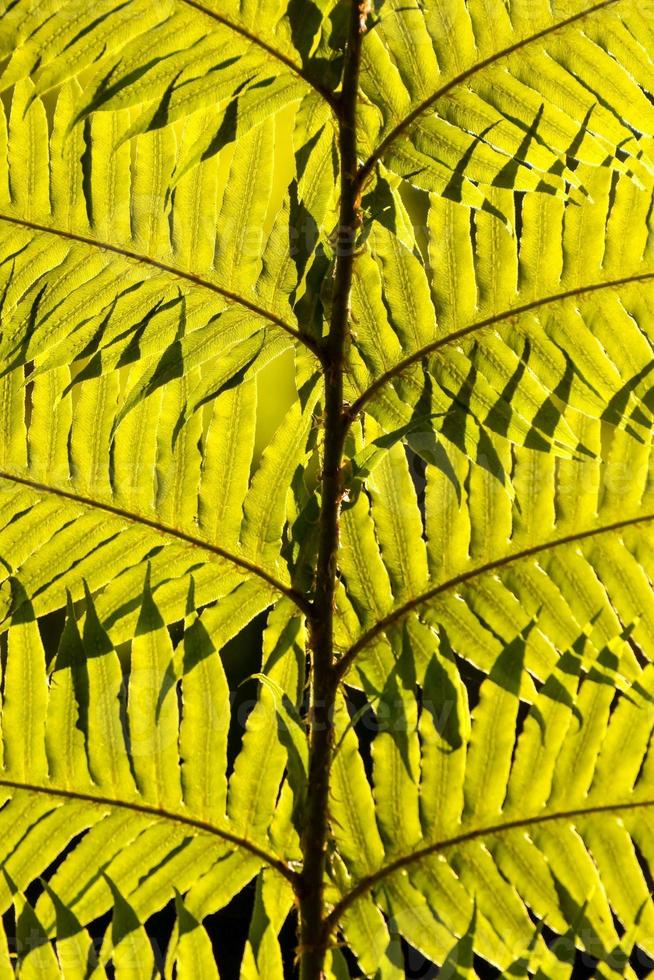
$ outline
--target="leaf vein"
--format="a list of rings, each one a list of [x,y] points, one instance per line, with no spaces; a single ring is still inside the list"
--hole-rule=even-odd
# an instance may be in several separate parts
[[[291,586],[286,585],[258,566],[247,559],[184,531],[170,526],[156,520],[103,501],[93,499],[62,488],[45,484],[5,471],[0,471],[0,479],[27,487],[38,492],[52,494],[71,501],[112,514],[130,523],[143,525],[164,535],[170,536],[198,548],[209,552],[222,558],[260,578],[277,591],[292,600],[304,613],[310,609],[308,600]]]
[[[386,151],[413,123],[439,100],[454,88],[464,83],[483,69],[549,35],[615,3],[620,0],[600,0],[600,2],[565,19],[557,22],[492,54],[461,72],[417,105],[388,134],[359,169],[357,180],[359,187],[363,187],[375,165],[383,156]]]
[[[261,307],[236,293],[193,273],[168,264],[158,259],[131,250],[124,247],[65,230],[44,225],[4,213],[0,213],[0,220],[42,233],[51,235],[113,253],[135,262],[145,264],[215,293],[257,315],[283,330],[302,343],[317,356],[317,346],[313,340],[272,312]]]
[[[191,827],[201,832],[217,837],[242,849],[261,859],[264,863],[278,872],[291,882],[295,881],[295,874],[281,858],[268,852],[257,844],[227,829],[220,828],[204,820],[136,801],[121,800],[54,786],[46,786],[0,777],[0,786],[37,794],[42,794],[67,800],[77,801],[117,809],[122,809]]]
[[[348,408],[348,418],[351,422],[374,395],[388,383],[425,357],[464,338],[475,334],[481,330],[548,305],[607,289],[654,280],[654,271],[651,271],[577,287],[531,301],[525,304],[505,310],[452,332],[422,347],[379,376]]]
[[[457,587],[466,584],[480,576],[503,568],[515,562],[536,556],[552,549],[648,522],[654,520],[654,513],[646,514],[567,535],[561,538],[545,542],[491,561],[462,573],[416,596],[391,612],[362,635],[338,661],[337,670],[340,680],[344,676],[359,652],[377,636],[413,610],[439,595]]]

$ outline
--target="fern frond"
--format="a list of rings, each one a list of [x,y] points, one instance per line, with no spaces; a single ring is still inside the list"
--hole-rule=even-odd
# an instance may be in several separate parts
[[[475,207],[488,208],[487,187],[508,187],[520,191],[563,192],[563,180],[583,188],[573,165],[577,162],[604,166],[622,158],[622,169],[639,177],[651,165],[644,133],[651,134],[654,117],[646,95],[651,82],[652,51],[650,34],[641,27],[643,17],[636,3],[624,2],[616,12],[612,0],[561,5],[518,3],[509,12],[504,4],[430,3],[425,11],[419,4],[409,12],[399,0],[387,4],[364,48],[362,84],[369,101],[362,155],[368,157],[361,169],[362,180],[370,177],[378,161],[421,188]]]
[[[192,217],[211,185],[216,195],[216,168],[212,160],[177,185],[167,206],[176,143],[171,130],[140,138],[131,190],[129,147],[105,155],[118,123],[97,118],[66,138],[73,88],[64,88],[59,96],[51,140],[51,173],[34,177],[36,190],[23,200],[21,175],[49,157],[44,109],[25,81],[15,91],[9,135],[9,183],[5,187],[5,282],[3,309],[4,398],[11,409],[4,417],[2,478],[5,514],[7,569],[29,585],[29,595],[40,594],[38,613],[61,605],[62,589],[69,587],[79,596],[84,576],[95,591],[122,576],[115,600],[105,593],[106,611],[114,620],[127,611],[134,626],[134,602],[126,590],[132,581],[138,594],[146,560],[152,559],[153,588],[163,584],[170,598],[158,597],[171,622],[183,607],[189,571],[195,571],[199,600],[205,603],[230,593],[249,572],[286,594],[293,594],[287,574],[278,563],[286,512],[285,494],[275,492],[274,477],[287,486],[305,451],[311,416],[310,403],[301,418],[289,417],[276,438],[285,442],[286,465],[266,455],[260,467],[253,466],[254,445],[230,430],[233,397],[239,397],[244,431],[254,432],[256,403],[228,391],[238,378],[255,393],[257,371],[289,348],[284,329],[276,338],[261,326],[254,301],[244,298],[241,313],[234,305],[236,287],[247,294],[258,278],[257,263],[243,261],[233,243],[243,242],[254,216],[245,208],[239,214],[231,191],[223,199],[224,238],[216,260],[216,229]],[[247,142],[233,154],[232,167],[244,167],[260,192],[270,153],[259,145],[259,167]],[[215,422],[204,433],[200,409],[210,401],[218,405]],[[183,273],[183,266],[203,262],[211,269],[205,281]],[[179,541],[178,560],[168,551],[157,572],[161,541]],[[277,503],[269,523],[257,509],[256,496]],[[179,252],[181,280],[174,267],[149,256],[149,251],[164,256]],[[49,573],[65,553],[68,575],[57,573],[53,598]],[[264,229],[271,203],[266,195],[257,203]],[[203,595],[202,565],[215,586]],[[245,511],[231,491],[239,483]],[[150,413],[156,409],[159,421],[153,427]],[[222,276],[226,288],[212,285]]]
[[[520,734],[516,734],[520,679],[528,630],[499,654],[480,690],[478,703],[471,713],[445,638],[434,642],[417,701],[403,684],[403,696],[385,703],[419,712],[420,719],[401,726],[392,713],[378,722],[382,728],[373,740],[375,812],[380,835],[376,870],[366,871],[359,852],[342,851],[351,880],[332,914],[334,924],[370,912],[370,897],[411,944],[437,963],[446,962],[454,937],[468,936],[477,953],[503,970],[508,969],[518,948],[528,950],[534,933],[528,910],[560,934],[573,927],[575,943],[609,966],[624,962],[610,909],[643,947],[648,947],[653,912],[648,888],[636,855],[649,852],[651,793],[649,757],[651,668],[642,671],[619,699],[602,669],[614,669],[626,644],[618,637],[600,651],[596,662],[584,668],[584,641],[566,653],[541,686]],[[335,783],[331,805],[338,825],[366,802],[353,768],[359,755],[339,754],[335,764],[352,778],[348,811]],[[393,822],[399,799],[421,801],[417,840],[405,822],[400,836]],[[529,970],[546,969],[550,952],[537,936]],[[405,654],[389,683],[398,687],[412,660]],[[628,733],[630,749],[629,764],[617,760]],[[412,778],[421,792],[402,792],[401,785]],[[474,903],[477,919],[473,936],[468,935]]]
[[[176,895],[178,923],[178,933],[174,947],[174,965],[181,976],[195,974],[205,980],[218,980],[218,974],[209,937],[203,925],[186,909],[182,899]],[[168,976],[172,976],[172,972],[168,972]]]
[[[417,619],[447,633],[457,653],[487,671],[503,646],[534,617],[537,625],[526,640],[526,668],[540,680],[552,669],[558,650],[567,648],[590,620],[603,642],[620,630],[620,623],[633,623],[636,642],[641,653],[651,659],[652,607],[648,551],[653,509],[650,498],[651,444],[640,444],[618,429],[606,441],[602,460],[599,456],[601,422],[586,420],[585,438],[598,455],[585,461],[553,459],[550,455],[524,449],[510,452],[505,442],[489,443],[499,462],[499,473],[483,459],[473,463],[455,450],[447,450],[451,468],[427,464],[423,525],[407,517],[418,506],[414,488],[403,488],[404,508],[394,515],[406,539],[405,554],[416,556],[427,549],[429,585],[403,602],[398,601],[411,566],[407,559],[401,565],[405,578],[387,596],[375,623],[353,638],[350,627],[351,648],[343,653],[340,665],[341,676],[361,658],[364,670],[378,676],[375,660],[390,643],[397,649],[403,628]],[[383,507],[378,520],[371,479],[370,534],[378,536],[382,550],[388,548]],[[343,569],[347,590],[354,600],[360,587],[354,571],[344,562]],[[621,667],[635,667],[636,659],[626,653]],[[361,510],[369,499],[363,492],[354,509]],[[349,511],[345,512],[345,530],[350,527]]]
[[[434,424],[451,440],[448,430],[462,439],[457,413],[467,414],[465,430],[471,430],[467,451],[473,452],[475,424],[526,445],[562,453],[574,451],[581,438],[575,421],[579,414],[601,417],[644,438],[652,422],[648,402],[651,355],[649,319],[644,301],[654,280],[647,228],[651,191],[637,190],[628,178],[613,179],[605,172],[588,173],[594,199],[579,206],[569,200],[565,205],[545,195],[531,195],[517,203],[504,191],[494,197],[521,217],[518,239],[489,215],[474,216],[474,247],[470,235],[470,220],[462,206],[432,197],[429,218],[429,258],[434,277],[430,296],[430,279],[418,259],[386,231],[382,235],[413,264],[412,301],[388,291],[385,298],[390,317],[380,311],[371,325],[371,296],[387,261],[384,250],[373,244],[373,255],[358,267],[363,278],[354,288],[356,326],[353,343],[360,366],[351,370],[351,416],[366,408],[388,430],[408,423],[415,413],[426,382],[430,387]],[[393,329],[393,318],[414,330],[413,337]],[[392,277],[409,289],[407,275]],[[552,403],[552,392],[569,412]],[[424,297],[417,308],[416,295]]]
[[[124,128],[125,114],[99,116],[65,136],[71,123],[70,89],[61,90],[50,148],[51,192],[48,187],[48,142],[46,120],[40,99],[28,104],[32,86],[28,80],[15,90],[9,133],[9,182],[0,189],[6,283],[3,309],[14,314],[4,337],[3,354],[21,361],[51,353],[44,366],[67,363],[82,352],[100,354],[108,346],[109,367],[133,361],[141,351],[148,354],[148,340],[156,333],[155,355],[198,327],[214,321],[236,303],[256,322],[258,317],[297,337],[298,328],[274,311],[258,307],[247,269],[240,269],[243,278],[221,278],[214,266],[217,248],[228,249],[248,228],[248,212],[237,223],[231,215],[234,206],[227,194],[224,213],[218,209],[216,164],[208,163],[196,177],[183,178],[173,192],[171,167],[176,157],[176,140],[172,130],[139,140],[138,165],[131,169],[129,146],[111,147]],[[33,317],[29,338],[24,337],[23,308],[32,309]],[[194,118],[181,133],[187,141],[202,122]],[[27,171],[38,189],[23,198]],[[144,163],[154,154],[154,167],[144,172]],[[247,245],[251,256],[261,244],[252,241]],[[51,275],[47,297],[39,294]],[[169,326],[152,320],[162,314]],[[101,286],[114,290],[103,297]]]
[[[100,622],[89,594],[81,635],[71,604],[57,658],[48,676],[37,623],[27,601],[14,616],[9,631],[3,707],[3,770],[1,774],[4,883],[0,883],[3,910],[18,902],[17,896],[49,868],[57,854],[67,846],[69,853],[52,874],[34,909],[22,905],[30,930],[38,922],[43,935],[41,956],[54,955],[48,939],[58,936],[57,955],[80,957],[86,948],[85,926],[113,906],[113,922],[99,955],[100,966],[111,958],[120,973],[122,958],[135,956],[140,968],[149,970],[149,941],[142,924],[178,894],[179,923],[174,955],[185,960],[196,942],[201,953],[208,940],[199,923],[209,911],[215,911],[265,866],[288,883],[294,875],[286,859],[277,856],[270,834],[275,823],[275,836],[293,852],[291,813],[275,805],[287,754],[276,734],[275,714],[263,686],[228,785],[225,773],[231,702],[215,645],[218,635],[205,617],[190,611],[182,650],[174,650],[146,580],[135,636],[124,664]],[[265,645],[270,661],[266,672],[296,700],[301,679],[285,653],[293,606],[270,622]],[[273,877],[267,876],[271,902],[282,901]],[[269,763],[261,769],[251,765],[251,757],[265,752]],[[93,854],[104,854],[101,873]]]
[[[301,63],[315,39],[294,33],[282,10],[268,37],[263,36],[256,9],[243,12],[240,5],[217,5],[193,0],[167,1],[155,11],[140,3],[127,6],[110,0],[93,9],[81,2],[63,5],[50,4],[36,8],[26,2],[12,4],[4,19],[1,42],[4,51],[12,56],[0,79],[0,85],[6,89],[31,73],[40,95],[93,67],[85,95],[75,110],[79,118],[99,108],[105,111],[132,105],[144,107],[133,132],[142,132],[161,127],[204,106],[239,106],[252,102],[252,90],[276,86],[279,75],[283,83],[281,105],[300,98],[309,86],[330,102],[332,93],[324,78]],[[272,101],[266,92],[256,117],[262,118]],[[329,45],[326,37],[320,46],[329,58]],[[322,23],[314,26],[317,35],[325,29]]]
[[[0,0],[0,648],[2,719],[0,786],[0,972],[4,975],[218,977],[211,919],[248,887],[255,896],[240,975],[277,980],[287,969],[285,923],[295,919],[301,980],[348,980],[351,972],[399,980],[414,952],[429,958],[443,977],[474,977],[480,958],[506,975],[555,979],[574,976],[576,949],[595,958],[598,975],[632,977],[639,952],[653,956],[651,703],[654,623],[654,499],[652,366],[654,33],[641,0],[417,0],[164,0],[154,8],[137,0]],[[151,923],[166,907],[175,917],[166,951],[154,947]],[[66,606],[65,625],[55,653],[48,619]]]
[[[249,935],[241,967],[242,980],[258,980],[267,976],[282,976],[284,968],[278,935],[293,903],[292,889],[280,876],[270,875],[264,870],[258,878],[254,908]]]

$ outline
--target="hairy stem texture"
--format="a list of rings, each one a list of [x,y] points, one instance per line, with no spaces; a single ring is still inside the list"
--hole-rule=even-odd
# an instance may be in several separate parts
[[[333,618],[339,532],[339,517],[343,491],[342,462],[344,441],[347,428],[343,399],[344,348],[350,320],[350,298],[356,238],[360,222],[360,197],[357,180],[357,149],[356,118],[362,38],[364,33],[367,5],[356,0],[344,0],[351,8],[342,87],[339,101],[340,209],[335,261],[333,298],[329,330],[322,349],[322,359],[325,381],[325,412],[319,541],[314,599],[309,621],[312,662],[310,714],[308,792],[302,839],[303,869],[299,880],[300,944],[299,952],[301,980],[318,980],[322,976],[329,938],[324,907],[324,877],[329,826],[328,817],[329,776],[333,750],[333,715],[338,683],[333,654]]]

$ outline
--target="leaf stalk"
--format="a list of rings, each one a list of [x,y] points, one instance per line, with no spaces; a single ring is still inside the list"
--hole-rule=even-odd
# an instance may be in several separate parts
[[[324,881],[329,830],[328,813],[329,777],[334,748],[333,715],[339,680],[334,661],[334,613],[340,514],[344,485],[342,467],[347,422],[343,396],[345,347],[350,321],[350,303],[356,239],[362,221],[360,189],[357,180],[357,106],[362,42],[369,5],[358,0],[342,0],[350,5],[348,36],[345,54],[342,88],[338,100],[340,176],[340,205],[334,276],[334,287],[329,330],[321,351],[325,385],[324,433],[319,538],[314,597],[308,621],[311,664],[308,791],[302,831],[303,868],[296,888],[300,920],[298,953],[301,980],[318,980],[322,977],[329,939],[324,906]]]

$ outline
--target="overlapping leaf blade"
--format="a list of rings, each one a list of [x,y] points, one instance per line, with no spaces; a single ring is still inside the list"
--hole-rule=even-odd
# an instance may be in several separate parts
[[[5,112],[0,113],[0,621],[9,638],[3,689],[2,909],[16,912],[19,974],[139,975],[217,976],[206,919],[258,879],[242,977],[278,977],[285,969],[279,934],[297,898],[308,756],[304,693],[321,487],[323,384],[334,381],[319,345],[328,329],[339,229],[339,96],[348,5],[344,0],[143,3],[14,0],[1,6],[0,45]],[[654,38],[647,3],[468,0],[384,1],[357,11],[365,27],[357,125],[361,202],[345,360],[345,458],[335,603],[338,692],[327,854],[329,923],[368,974],[394,980],[406,971],[400,938],[452,976],[473,976],[480,957],[512,976],[570,977],[575,946],[599,960],[598,976],[633,976],[630,957],[651,950],[651,762],[652,556],[651,235]],[[224,645],[261,625],[263,654],[252,713],[234,719]],[[172,901],[178,917],[168,949],[156,966],[147,921]],[[66,624],[56,657],[48,664],[36,619],[67,605]],[[292,375],[289,405],[269,424],[271,365]],[[327,976],[348,977],[347,960],[336,948],[328,954]],[[93,953],[98,921],[111,907],[113,919]]]
[[[345,894],[335,912],[346,932],[351,915],[362,915],[370,897],[411,944],[437,963],[446,962],[454,937],[465,935],[475,907],[477,924],[470,940],[477,953],[504,971],[510,967],[516,949],[530,950],[529,969],[550,977],[550,953],[540,937],[534,940],[529,910],[558,933],[573,932],[574,942],[618,971],[626,967],[610,910],[646,951],[650,940],[651,900],[639,861],[650,849],[648,809],[652,806],[648,747],[651,728],[651,667],[640,672],[626,695],[618,698],[605,669],[615,669],[628,644],[619,637],[602,649],[588,668],[581,667],[588,654],[584,638],[564,655],[539,690],[520,735],[515,734],[525,637],[520,635],[500,655],[481,686],[478,703],[470,714],[465,698],[452,701],[453,686],[441,664],[443,646],[432,633],[432,654],[420,692],[404,698],[420,713],[422,760],[418,767],[425,807],[421,811],[422,837],[398,847],[398,837],[391,838],[373,867],[360,865],[358,853],[342,852],[351,878],[340,876],[338,888]],[[405,769],[383,768],[374,778],[376,820],[381,832],[395,809],[394,794],[407,774],[406,738],[417,730],[396,725],[385,728],[372,742],[391,738]],[[367,798],[355,777],[356,758],[344,754],[337,764],[349,771],[353,797],[347,810],[363,809]],[[630,730],[630,764],[616,769],[616,749]],[[346,819],[345,803],[335,785],[332,803],[335,821]],[[440,783],[445,808],[431,809]],[[410,662],[410,651],[399,661]]]
[[[54,668],[48,677],[38,627],[29,603],[22,604],[9,630],[5,696],[2,786],[3,862],[2,906],[24,908],[27,958],[55,956],[49,940],[56,936],[58,960],[72,963],[89,954],[84,928],[113,907],[113,924],[98,955],[100,966],[112,959],[119,976],[136,968],[149,974],[155,968],[144,924],[179,892],[188,892],[187,903],[181,902],[176,958],[189,959],[194,942],[203,943],[199,918],[229,902],[230,890],[217,891],[215,880],[226,882],[224,867],[230,861],[247,869],[245,881],[267,866],[273,876],[291,875],[284,858],[277,857],[268,832],[274,816],[282,834],[275,798],[286,753],[278,742],[274,768],[268,768],[269,792],[254,793],[237,773],[255,771],[237,756],[227,812],[225,775],[215,768],[220,760],[202,750],[205,733],[213,728],[224,747],[230,712],[229,690],[218,681],[209,692],[205,686],[221,655],[210,643],[204,616],[190,623],[181,658],[174,650],[146,580],[137,628],[127,664],[122,664],[89,598],[81,634],[71,605]],[[245,738],[242,755],[260,752],[276,729],[264,697],[253,715],[259,722]],[[33,910],[19,897],[67,849],[68,853],[50,877]],[[236,803],[236,795],[251,799],[247,807]],[[206,798],[211,781],[219,787]],[[36,922],[41,939],[34,945]],[[256,806],[256,821],[247,817]],[[84,967],[92,971],[92,956]],[[280,661],[285,672],[289,658]]]

